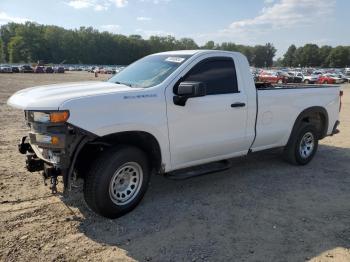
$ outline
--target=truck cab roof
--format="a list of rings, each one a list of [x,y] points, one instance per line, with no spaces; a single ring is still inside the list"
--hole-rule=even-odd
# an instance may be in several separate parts
[[[232,53],[236,54],[240,54],[241,53],[237,52],[230,51],[218,50],[200,49],[195,49],[197,50],[182,50],[170,51],[158,53],[152,54],[153,55],[192,55],[199,54],[216,53],[223,53],[232,54]]]

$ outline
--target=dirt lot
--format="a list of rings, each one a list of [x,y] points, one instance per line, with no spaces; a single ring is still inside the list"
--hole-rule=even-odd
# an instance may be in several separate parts
[[[142,203],[131,213],[117,220],[104,219],[89,211],[82,198],[81,187],[77,187],[69,198],[65,199],[60,196],[52,196],[38,173],[28,173],[24,167],[24,157],[17,152],[16,146],[19,138],[26,133],[22,112],[8,107],[5,102],[11,94],[22,88],[42,84],[94,79],[93,75],[88,73],[69,73],[62,75],[0,74],[0,255],[2,261],[67,261],[83,260],[122,261],[136,260],[144,261],[350,261],[350,88],[344,86],[344,102],[341,117],[341,134],[324,139],[315,158],[309,165],[302,167],[292,166],[281,160],[280,151],[258,153],[247,157],[233,160],[233,167],[227,171],[181,181],[174,181],[158,176],[152,178],[150,187]]]

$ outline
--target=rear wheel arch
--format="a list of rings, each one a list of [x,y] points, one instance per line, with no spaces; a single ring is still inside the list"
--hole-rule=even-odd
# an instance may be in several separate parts
[[[315,107],[310,107],[304,110],[299,114],[294,123],[288,142],[289,143],[293,137],[294,137],[302,123],[310,123],[314,125],[318,132],[318,139],[322,139],[323,138],[327,135],[328,125],[328,115],[327,110],[323,107],[317,106],[313,106]]]

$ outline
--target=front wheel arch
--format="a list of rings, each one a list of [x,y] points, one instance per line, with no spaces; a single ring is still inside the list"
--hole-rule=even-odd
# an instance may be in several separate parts
[[[77,161],[76,168],[81,171],[77,173],[83,174],[78,176],[84,177],[84,174],[88,172],[89,167],[89,163],[91,163],[104,151],[114,147],[118,147],[122,145],[127,145],[136,147],[140,149],[145,152],[152,168],[156,173],[163,173],[162,157],[161,150],[158,140],[151,134],[146,132],[140,131],[124,131],[119,133],[110,134],[105,136],[99,137],[88,143],[84,146],[79,154]]]

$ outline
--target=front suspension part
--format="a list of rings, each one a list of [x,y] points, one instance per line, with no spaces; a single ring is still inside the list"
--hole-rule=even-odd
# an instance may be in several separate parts
[[[50,178],[50,187],[52,194],[56,194],[57,192],[57,187],[58,181],[57,177],[61,174],[61,170],[58,168],[52,167],[45,164],[44,167],[43,175],[45,184],[46,184],[46,179]]]

